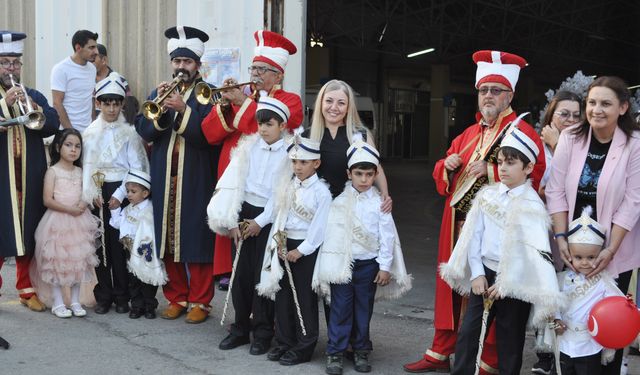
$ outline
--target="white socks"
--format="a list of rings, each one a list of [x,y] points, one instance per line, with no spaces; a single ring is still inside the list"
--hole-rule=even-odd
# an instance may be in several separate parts
[[[63,305],[64,307],[64,303],[62,295],[61,287],[58,285],[52,285],[53,306],[54,308]]]
[[[71,304],[79,304],[80,286],[80,285],[78,282],[77,284],[73,284],[71,287]]]

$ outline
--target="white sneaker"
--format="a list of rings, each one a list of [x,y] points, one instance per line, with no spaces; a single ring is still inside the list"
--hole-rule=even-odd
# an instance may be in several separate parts
[[[73,316],[79,317],[83,317],[86,316],[87,313],[85,309],[83,309],[80,303],[72,303],[70,306]]]
[[[51,312],[55,315],[60,318],[70,318],[73,314],[71,310],[67,309],[67,308],[64,304],[52,307]]]

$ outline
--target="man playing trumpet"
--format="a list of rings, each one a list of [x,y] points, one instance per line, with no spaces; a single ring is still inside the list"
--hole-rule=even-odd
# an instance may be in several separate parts
[[[0,117],[7,120],[23,115],[22,111],[28,108],[44,114],[45,119],[44,124],[29,128],[21,124],[10,126],[0,126],[0,177],[3,182],[0,186],[0,226],[4,234],[0,237],[0,269],[6,257],[15,256],[17,273],[16,283],[21,303],[34,311],[42,311],[46,308],[38,298],[29,278],[29,266],[35,246],[34,232],[45,210],[42,197],[44,175],[47,167],[43,139],[54,134],[59,125],[58,115],[40,92],[12,82],[20,82],[25,33],[0,30]]]
[[[191,27],[179,26],[166,29],[165,36],[169,39],[167,47],[175,77],[181,73],[182,81],[160,104],[160,115],[155,121],[140,115],[136,122],[136,130],[147,142],[153,142],[151,157],[151,176],[154,187],[152,197],[156,244],[165,263],[169,281],[162,289],[170,305],[160,314],[163,319],[175,319],[190,309],[185,320],[189,323],[200,323],[206,319],[211,308],[209,304],[213,297],[212,250],[214,243],[214,235],[207,227],[206,206],[201,204],[212,196],[216,181],[214,170],[218,159],[219,149],[209,146],[201,131],[201,122],[211,110],[211,104],[199,104],[193,92],[196,84],[203,81],[198,71],[201,64],[200,59],[204,51],[204,44],[208,39],[208,35],[202,31]],[[165,94],[168,84],[164,81],[149,96],[150,101]]]
[[[251,134],[258,132],[258,124],[255,119],[258,98],[264,96],[273,97],[284,103],[290,110],[290,117],[286,125],[289,130],[299,127],[303,120],[302,103],[298,95],[284,91],[280,86],[284,78],[285,68],[289,56],[296,53],[297,49],[294,44],[282,35],[261,29],[253,34],[257,44],[252,64],[249,68],[250,81],[255,82],[255,87],[251,87],[247,92],[238,88],[222,91],[222,97],[228,104],[217,104],[202,123],[202,131],[210,144],[222,144],[221,152],[217,172],[218,179],[222,176],[230,161],[231,151],[237,144],[242,135]],[[218,235],[216,238],[213,275],[221,275],[231,272],[231,243],[228,237]],[[224,85],[235,85],[236,81],[230,78],[224,81]],[[250,93],[255,90],[255,95]]]
[[[478,65],[476,75],[476,85],[479,111],[476,115],[476,123],[470,126],[460,135],[454,139],[444,159],[439,160],[435,166],[433,175],[438,193],[446,197],[439,239],[437,264],[446,263],[450,257],[468,208],[477,190],[473,188],[473,181],[483,181],[487,184],[499,182],[497,164],[490,155],[499,145],[500,136],[508,125],[516,120],[517,116],[510,106],[521,67],[526,67],[526,62],[522,57],[505,52],[484,50],[474,53],[473,60]],[[404,365],[405,371],[414,373],[444,371],[450,371],[449,356],[454,352],[463,304],[462,297],[450,288],[438,272],[436,280],[435,313],[434,318],[435,334],[432,345],[419,361]],[[498,365],[492,329],[490,331],[481,366],[481,373],[497,373]],[[539,153],[531,177],[533,181],[533,188],[537,189],[545,168],[544,152]],[[538,149],[542,151],[542,144],[532,127],[520,120],[517,127],[536,143]],[[469,204],[465,207],[452,204],[453,197]]]

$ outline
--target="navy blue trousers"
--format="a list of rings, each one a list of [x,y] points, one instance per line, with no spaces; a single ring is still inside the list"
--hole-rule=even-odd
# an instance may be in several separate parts
[[[344,352],[347,348],[350,342],[354,350],[373,350],[369,332],[370,322],[373,311],[374,299],[377,285],[373,282],[379,270],[379,265],[375,259],[370,260],[355,260],[353,265],[351,282],[347,284],[331,284],[331,298],[330,315],[328,329],[328,337],[327,354],[332,355]]]

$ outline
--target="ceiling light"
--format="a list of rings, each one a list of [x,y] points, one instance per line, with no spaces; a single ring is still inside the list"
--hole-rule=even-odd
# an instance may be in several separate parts
[[[430,48],[423,50],[412,53],[407,55],[407,58],[410,58],[424,54],[426,54],[435,51],[435,48]]]

